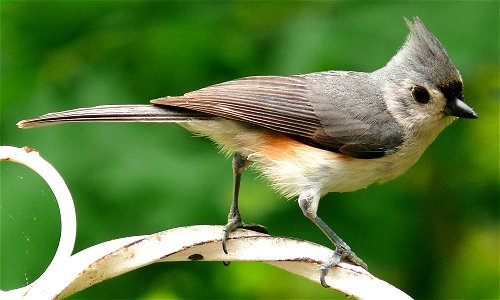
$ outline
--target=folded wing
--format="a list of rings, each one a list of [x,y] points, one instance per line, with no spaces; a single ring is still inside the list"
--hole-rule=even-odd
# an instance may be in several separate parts
[[[183,96],[159,98],[151,101],[154,105],[180,107],[230,119],[248,123],[283,133],[312,146],[345,154],[352,157],[363,158],[375,158],[384,156],[389,148],[393,149],[394,145],[386,145],[370,132],[373,126],[370,122],[370,118],[351,113],[342,108],[344,99],[328,99],[323,106],[327,107],[331,116],[326,123],[319,118],[325,113],[319,111],[314,103],[315,99],[309,98],[325,96],[311,90],[311,81],[305,76],[264,76],[248,77],[218,84],[187,93]]]

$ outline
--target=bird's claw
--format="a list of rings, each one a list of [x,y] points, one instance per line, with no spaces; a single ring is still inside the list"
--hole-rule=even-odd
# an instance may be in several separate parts
[[[333,254],[326,263],[321,266],[320,271],[320,281],[323,287],[327,288],[331,287],[326,283],[326,277],[330,268],[337,265],[341,259],[346,259],[350,261],[354,264],[362,267],[363,269],[368,270],[367,264],[362,261],[350,248],[337,247]]]
[[[224,226],[222,234],[222,247],[225,254],[228,254],[227,247],[227,242],[229,235],[229,233],[233,231],[237,228],[243,225],[243,224],[240,218],[236,218],[238,219],[232,219],[228,220],[228,223]]]
[[[242,219],[235,219],[233,220],[229,220],[227,224],[224,226],[222,236],[222,246],[224,253],[228,254],[227,247],[227,241],[229,237],[229,233],[233,231],[238,228],[241,228],[261,233],[263,233],[267,234],[268,232],[267,228],[261,225],[257,224],[245,224],[240,220]]]

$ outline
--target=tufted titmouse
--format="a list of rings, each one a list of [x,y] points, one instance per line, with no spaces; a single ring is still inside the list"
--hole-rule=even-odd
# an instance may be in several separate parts
[[[404,45],[385,67],[370,73],[343,71],[330,71],[291,76],[264,76],[248,77],[218,84],[187,93],[182,96],[160,98],[151,101],[152,105],[111,105],[77,109],[47,114],[40,117],[19,122],[20,129],[67,122],[101,121],[148,122],[175,122],[193,132],[207,136],[233,155],[234,191],[227,224],[223,232],[223,248],[225,252],[229,233],[239,227],[247,227],[242,222],[238,208],[238,194],[241,174],[251,162],[269,179],[275,188],[287,197],[298,197],[298,203],[304,214],[318,226],[336,246],[334,253],[321,268],[320,282],[326,287],[325,277],[330,267],[336,265],[343,257],[367,269],[367,265],[316,215],[320,197],[329,192],[344,192],[357,190],[375,182],[384,182],[399,176],[417,161],[427,147],[443,129],[457,118],[477,118],[476,112],[463,102],[462,78],[438,40],[430,33],[419,19],[407,21],[410,32]]]

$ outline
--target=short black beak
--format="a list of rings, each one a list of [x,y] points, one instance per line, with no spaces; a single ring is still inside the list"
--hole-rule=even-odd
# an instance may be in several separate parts
[[[454,116],[462,118],[467,118],[471,119],[476,118],[478,117],[474,110],[459,98],[454,98],[447,102],[444,109],[444,114],[450,116]]]

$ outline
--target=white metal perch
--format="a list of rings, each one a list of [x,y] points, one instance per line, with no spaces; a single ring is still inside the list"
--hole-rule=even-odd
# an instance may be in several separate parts
[[[246,230],[235,230],[228,242],[229,255],[222,252],[221,239],[222,226],[204,225],[176,228],[149,235],[122,238],[99,244],[72,255],[76,232],[76,215],[71,195],[62,178],[52,166],[40,157],[39,153],[26,147],[20,148],[0,146],[0,160],[17,162],[28,166],[44,178],[55,194],[61,213],[61,237],[55,256],[47,269],[36,281],[24,287],[9,291],[0,291],[0,299],[61,299],[102,281],[153,263],[177,261],[254,261],[267,263],[307,278],[319,284],[319,271],[324,259],[331,255],[332,250],[323,246],[306,241],[289,238],[271,236]],[[359,299],[411,299],[408,295],[391,285],[377,278],[358,266],[346,262],[342,262],[330,270],[326,279],[331,288]]]

